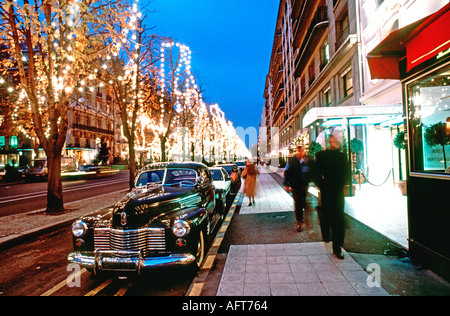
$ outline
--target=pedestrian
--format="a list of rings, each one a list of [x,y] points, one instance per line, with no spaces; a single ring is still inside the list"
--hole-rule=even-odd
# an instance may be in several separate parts
[[[316,153],[316,160],[314,168],[314,180],[320,190],[321,196],[321,206],[318,207],[319,219],[323,238],[326,243],[332,240],[333,246],[333,254],[339,259],[343,259],[342,248],[345,234],[344,217],[344,187],[349,177],[349,173],[350,169],[346,155],[340,151],[340,141],[333,135],[328,136],[329,149]]]
[[[289,159],[285,168],[283,183],[286,191],[292,192],[294,203],[295,214],[297,225],[297,231],[301,233],[304,220],[304,211],[306,204],[306,199],[310,176],[309,158],[305,154],[305,150],[303,146],[297,146],[295,156]]]
[[[249,200],[249,206],[255,205],[256,185],[257,176],[259,173],[259,171],[255,164],[248,159],[247,160],[246,166],[245,166],[241,176],[245,180],[244,185],[244,194],[248,196]]]

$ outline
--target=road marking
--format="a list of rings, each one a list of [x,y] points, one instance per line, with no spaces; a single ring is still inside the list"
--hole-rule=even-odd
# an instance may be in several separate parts
[[[97,294],[111,283],[112,283],[113,280],[111,279],[109,279],[107,280],[101,284],[97,286],[97,287],[90,291],[86,294],[83,296],[95,296]]]
[[[201,283],[197,283],[193,284],[193,285],[190,292],[189,291],[188,296],[200,296],[204,283],[202,281]]]
[[[201,268],[202,269],[211,269],[211,268],[213,264],[215,259],[215,255],[208,255],[207,259],[206,259]]]
[[[127,285],[119,289],[114,296],[124,296],[130,287],[131,287],[132,283],[128,283]]]
[[[66,278],[58,284],[41,295],[42,296],[49,296],[56,292],[62,288],[67,285],[67,278]],[[87,270],[83,268],[83,269],[72,275],[70,276],[73,278],[79,277],[84,273],[87,271]]]

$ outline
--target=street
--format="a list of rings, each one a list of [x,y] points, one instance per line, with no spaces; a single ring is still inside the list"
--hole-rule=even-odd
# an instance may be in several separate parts
[[[209,268],[195,272],[187,267],[152,270],[139,277],[133,274],[125,275],[106,275],[94,276],[90,272],[68,263],[67,256],[72,250],[72,237],[70,224],[41,234],[3,250],[0,254],[0,265],[2,269],[0,276],[0,296],[210,296],[230,295],[234,296],[349,295],[448,295],[450,287],[447,283],[435,277],[427,270],[396,250],[386,238],[350,217],[346,216],[347,233],[345,243],[346,259],[342,263],[333,259],[321,239],[317,215],[314,209],[318,199],[308,195],[308,206],[305,212],[306,224],[303,232],[299,233],[295,230],[295,220],[292,209],[283,206],[291,203],[290,197],[282,189],[280,176],[272,173],[259,175],[260,190],[254,207],[246,207],[247,199],[241,194],[227,205],[228,216],[216,226],[215,233],[209,242],[209,249],[218,248],[214,256],[209,252],[205,261],[211,261]],[[381,271],[381,288],[366,288],[367,276],[366,268],[375,263]]]
[[[29,212],[45,208],[47,203],[47,182],[33,182],[31,183],[23,183],[8,185],[4,185],[0,186],[0,217],[5,216]],[[101,178],[78,180],[63,180],[63,186],[64,202],[66,203],[83,199],[105,193],[124,189],[128,188],[129,171],[122,171],[112,176]]]
[[[0,253],[0,264],[3,270],[9,273],[0,273],[0,295],[11,296],[83,296],[146,295],[156,296],[160,295],[169,296],[173,295],[180,296],[184,294],[192,281],[193,273],[185,269],[175,269],[151,272],[140,278],[132,276],[124,279],[113,276],[104,276],[96,277],[86,270],[70,270],[67,260],[67,255],[72,249],[71,228],[67,227],[52,233],[40,236],[37,240],[19,245]],[[70,279],[72,287],[68,286]]]
[[[67,256],[72,250],[72,232],[70,224],[66,227],[41,235],[35,239],[19,244],[0,253],[0,263],[3,273],[0,274],[0,295],[9,296],[121,296],[125,295],[140,296],[184,296],[195,276],[195,271],[190,267],[165,268],[147,272],[139,277],[133,274],[123,275],[104,275],[96,276],[76,265],[70,265],[67,260]],[[85,183],[83,187],[87,190],[93,187],[109,188],[114,186],[108,185],[115,181],[120,183],[119,179],[109,179],[110,181],[97,181]],[[79,186],[71,186],[72,193]],[[215,234],[219,229],[221,225],[216,225]],[[230,199],[227,208],[228,210],[232,201]],[[125,177],[125,185],[128,178]]]

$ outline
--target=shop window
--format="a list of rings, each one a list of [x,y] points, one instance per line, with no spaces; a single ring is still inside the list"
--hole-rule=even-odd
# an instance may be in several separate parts
[[[11,136],[10,138],[9,145],[10,143],[10,148],[13,149],[17,149],[18,145],[18,140],[17,136]]]
[[[409,111],[411,145],[412,171],[418,172],[437,173],[450,173],[450,66],[446,67],[406,85]]]
[[[0,149],[4,149],[5,145],[5,136],[0,136]]]

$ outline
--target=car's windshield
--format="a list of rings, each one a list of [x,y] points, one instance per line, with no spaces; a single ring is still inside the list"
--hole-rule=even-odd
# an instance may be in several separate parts
[[[151,171],[147,171],[140,174],[138,179],[136,183],[136,186],[143,186],[152,183],[162,183],[164,176],[165,170],[149,170]]]
[[[33,167],[40,168],[44,167],[45,161],[46,160],[34,160],[33,163]]]
[[[149,170],[144,172],[140,174],[136,182],[136,186],[144,186],[148,184],[178,185],[195,185],[197,177],[196,171],[191,169],[173,169],[167,168],[169,169]]]
[[[223,177],[221,171],[217,169],[210,169],[210,170],[212,177],[213,181],[218,181],[223,180]]]
[[[167,169],[166,177],[165,178],[164,185],[174,185],[182,183],[183,184],[191,185],[195,185],[197,177],[197,172],[191,169]]]

